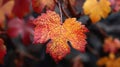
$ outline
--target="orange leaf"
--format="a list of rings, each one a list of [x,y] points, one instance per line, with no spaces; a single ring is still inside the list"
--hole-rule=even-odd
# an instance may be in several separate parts
[[[2,27],[3,28],[4,27],[4,24],[3,21],[5,20],[5,15],[11,14],[11,12],[14,5],[14,1],[11,0],[11,1],[8,1],[7,3],[3,4],[3,0],[0,0],[0,27]],[[3,4],[3,5],[2,4]]]
[[[38,13],[41,13],[44,8],[47,9],[53,10],[55,8],[55,4],[54,0],[46,0],[48,1],[44,0],[32,0],[32,6],[34,11]]]
[[[89,31],[87,29],[83,24],[82,26],[81,22],[76,21],[76,18],[70,18],[66,19],[64,23],[62,24],[60,24],[60,19],[59,15],[54,12],[50,11],[46,11],[48,12],[45,14],[43,14],[40,16],[35,20],[34,21],[35,26],[36,24],[34,35],[34,42],[37,43],[43,43],[50,39],[52,40],[48,43],[46,51],[47,53],[51,53],[49,54],[53,57],[56,62],[60,60],[67,55],[70,51],[70,47],[68,46],[67,41],[70,41],[71,43],[73,48],[79,50],[79,51],[83,51],[85,50],[86,40],[85,41],[86,37],[85,33]]]
[[[110,4],[109,0],[98,0],[100,1],[96,0],[86,0],[86,2],[85,2],[83,7],[84,11],[85,14],[90,16],[90,18],[94,24],[95,23],[97,22],[102,18],[106,18],[110,12],[111,11]]]
[[[97,65],[100,66],[100,67],[105,65],[105,67],[120,67],[120,57],[116,58],[114,54],[112,53],[110,53],[108,57],[105,57],[101,58],[97,61]]]
[[[107,57],[102,57],[104,58],[100,58],[97,62],[97,65],[102,66],[106,64],[106,62],[110,59]]]

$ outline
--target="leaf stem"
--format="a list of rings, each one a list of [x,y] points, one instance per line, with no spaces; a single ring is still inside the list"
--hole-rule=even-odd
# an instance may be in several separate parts
[[[61,7],[62,11],[67,18],[71,18],[70,17],[65,10],[64,7]]]
[[[60,20],[61,22],[60,21],[61,25],[63,20],[61,19],[63,18],[62,15],[62,10],[61,6],[62,8],[60,1],[56,0],[53,1],[57,4],[57,5],[59,9],[60,13],[60,18],[61,18]]]
[[[61,23],[61,25],[63,21],[62,18],[63,18],[62,15],[62,11],[60,2],[58,2],[58,6],[60,13]]]
[[[101,34],[105,37],[108,37],[110,35],[107,35],[105,31],[96,24],[96,26],[99,30]]]

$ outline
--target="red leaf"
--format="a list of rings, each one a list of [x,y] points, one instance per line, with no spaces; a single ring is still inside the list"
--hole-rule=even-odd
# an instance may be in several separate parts
[[[0,37],[0,64],[4,64],[3,63],[4,60],[3,60],[6,53],[6,48],[4,44],[4,42]]]
[[[30,44],[31,42],[30,37],[30,33],[29,32],[25,32],[22,37],[22,41],[26,46]]]
[[[57,62],[63,58],[70,52],[70,48],[68,44],[67,45],[67,41],[70,41],[73,48],[78,50],[81,51],[85,51],[86,37],[85,33],[89,31],[87,29],[84,25],[80,24],[82,23],[75,20],[77,19],[73,18],[70,18],[66,19],[64,23],[62,24],[60,24],[60,19],[59,15],[54,12],[50,11],[46,11],[48,12],[45,14],[43,14],[37,18],[34,22],[35,26],[36,24],[34,35],[34,42],[37,43],[43,43],[50,39],[52,40],[48,43],[47,47],[46,52],[50,54],[56,62]]]
[[[24,32],[23,30],[24,26],[24,20],[22,20],[18,18],[15,18],[11,20],[8,22],[8,34],[11,38],[15,38],[16,37]]]
[[[10,37],[13,38],[18,37],[16,36],[20,35],[24,44],[26,45],[30,44],[31,40],[30,39],[30,35],[33,34],[33,25],[31,23],[32,20],[31,20],[27,23],[25,23],[25,21],[21,19],[17,18],[15,18],[11,20],[8,22],[8,28],[7,32]]]
[[[115,12],[116,12],[120,11],[120,0],[110,0],[111,4],[111,5],[113,8]]]
[[[55,4],[54,0],[46,0],[48,1],[44,0],[32,0],[32,6],[34,11],[38,13],[41,13],[44,8],[47,9],[53,10],[55,8]]]
[[[103,45],[104,49],[105,52],[110,52],[115,53],[119,48],[120,50],[120,40],[116,38],[114,39],[111,37],[105,39],[104,46]]]
[[[13,9],[13,13],[20,18],[24,17],[24,16],[30,12],[30,0],[15,0],[15,4]]]

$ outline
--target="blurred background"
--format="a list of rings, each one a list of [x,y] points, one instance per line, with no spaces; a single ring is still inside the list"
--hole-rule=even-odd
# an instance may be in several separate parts
[[[109,6],[111,10],[106,18],[101,18],[101,20],[99,20],[93,23],[91,20],[90,16],[85,14],[83,6],[87,0],[0,0],[0,40],[1,38],[0,47],[0,67],[120,67],[120,40],[120,10],[120,0],[107,0],[110,4]],[[85,52],[81,52],[70,47],[71,48],[71,52],[67,56],[57,63],[54,60],[50,55],[46,53],[46,46],[49,41],[45,43],[41,44],[35,44],[33,43],[34,39],[34,30],[35,26],[33,23],[34,19],[35,19],[43,13],[44,13],[48,10],[50,10],[54,11],[60,15],[62,14],[62,16],[63,22],[66,18],[70,17],[74,17],[88,28],[89,32],[85,35],[87,35],[87,44],[85,50]],[[103,1],[101,0],[95,0],[93,1],[99,2]],[[92,10],[94,7],[90,9]]]

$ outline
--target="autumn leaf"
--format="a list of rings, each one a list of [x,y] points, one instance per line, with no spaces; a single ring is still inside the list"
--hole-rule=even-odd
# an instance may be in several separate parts
[[[115,5],[114,10],[116,11],[120,11],[120,0],[115,0],[115,2],[114,7]]]
[[[29,36],[33,35],[34,31],[33,28],[35,27],[33,23],[34,18],[35,17],[31,16],[27,19],[26,23],[27,22],[24,26],[25,26],[24,30],[23,28],[24,32],[21,37],[22,39],[22,41],[26,47],[27,46],[31,43],[32,43],[31,41],[31,37]]]
[[[4,44],[4,42],[0,37],[0,64],[3,64],[4,60],[4,57],[6,53],[6,48]]]
[[[43,9],[47,9],[52,10],[55,8],[55,4],[54,0],[46,0],[48,1],[44,0],[32,0],[32,4],[33,10],[37,13],[41,13]]]
[[[115,4],[115,0],[109,0],[112,6],[113,5]]]
[[[27,14],[30,12],[30,0],[14,0],[15,2],[15,4],[13,8],[13,12],[17,17],[22,18]]]
[[[118,49],[120,49],[120,40],[116,38],[109,37],[105,39],[103,47],[105,52],[113,52],[113,53],[117,52]]]
[[[21,28],[24,28],[24,20],[18,19],[20,18],[13,18],[15,19],[11,19],[8,23],[8,31],[7,29],[8,35],[12,38],[14,38],[18,36],[18,35],[23,33],[23,29]]]
[[[114,54],[112,53],[110,53],[108,57],[105,57],[101,58],[97,61],[97,65],[100,66],[100,67],[105,65],[105,67],[120,67],[120,57],[116,58]]]
[[[3,5],[3,0],[0,0],[0,27],[3,28],[4,26],[5,15],[7,15],[11,14],[12,9],[14,5],[14,1],[9,1],[4,4]]]
[[[33,34],[34,30],[33,32],[33,28],[32,24],[34,23],[30,22],[33,20],[31,20],[26,23],[23,19],[15,18],[13,19],[12,19],[8,22],[8,26],[7,33],[8,34],[10,38],[15,38],[19,36],[20,35],[23,43],[26,45],[29,45],[31,41],[30,39],[30,35]],[[28,20],[29,20],[29,19],[28,18]]]
[[[85,14],[90,16],[90,18],[94,24],[95,23],[97,22],[102,18],[106,19],[105,18],[107,17],[111,10],[110,5],[110,4],[109,0],[98,0],[100,1],[96,0],[86,0],[83,6],[84,12]]]
[[[85,51],[85,47],[86,43],[87,43],[85,39],[86,39],[86,37],[85,33],[89,31],[87,29],[83,24],[82,26],[81,22],[76,21],[76,18],[70,18],[66,19],[64,23],[62,24],[60,24],[60,19],[59,15],[52,11],[47,11],[46,15],[45,13],[44,13],[36,19],[34,21],[35,26],[36,24],[34,35],[34,43],[43,43],[50,39],[52,40],[47,44],[46,52],[50,54],[56,62],[57,62],[63,58],[69,53],[70,53],[70,48],[68,44],[66,43],[69,41],[70,41],[73,48],[77,50],[82,51],[82,52]]]
[[[111,6],[112,6],[114,11],[116,12],[120,11],[120,0],[110,0]]]

